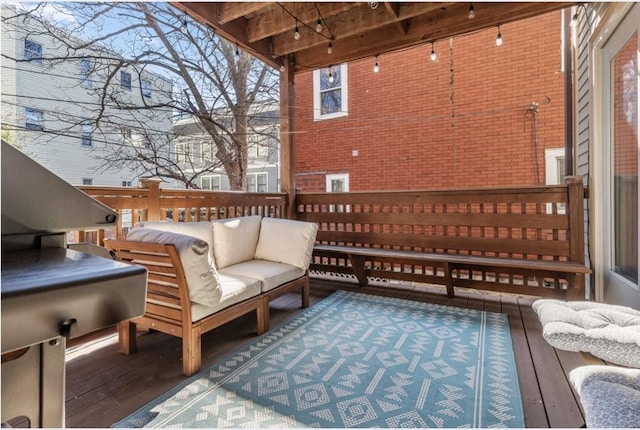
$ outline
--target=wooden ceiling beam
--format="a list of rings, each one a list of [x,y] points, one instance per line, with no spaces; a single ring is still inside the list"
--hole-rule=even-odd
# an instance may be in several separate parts
[[[265,2],[225,2],[220,4],[219,13],[219,22],[224,24],[234,20],[251,14],[265,7]]]
[[[401,33],[406,34],[407,30],[407,22],[399,20],[399,16],[400,4],[398,3],[384,2],[384,5],[387,12],[395,22],[398,29]]]
[[[247,33],[249,42],[254,42],[281,33],[288,32],[292,33],[295,26],[295,19],[281,7],[274,7],[262,14],[257,15],[249,20]],[[315,27],[318,17],[318,11],[315,3],[283,3],[283,6],[299,19],[300,22]],[[322,16],[325,20],[350,9],[359,7],[362,3],[350,2],[326,2],[318,4],[318,7]]]

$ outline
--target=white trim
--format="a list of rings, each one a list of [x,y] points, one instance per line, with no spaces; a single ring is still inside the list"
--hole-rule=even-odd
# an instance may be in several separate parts
[[[326,186],[326,192],[332,192],[332,181],[337,180],[342,180],[344,185],[344,192],[348,192],[349,190],[349,174],[347,173],[343,173],[341,174],[327,174],[325,178],[326,178],[325,182]]]

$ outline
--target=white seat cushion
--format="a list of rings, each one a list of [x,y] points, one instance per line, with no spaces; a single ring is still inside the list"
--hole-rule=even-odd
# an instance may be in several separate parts
[[[218,275],[238,276],[247,277],[261,281],[261,292],[269,291],[283,284],[299,278],[305,275],[306,271],[291,265],[269,261],[261,260],[253,260],[236,264],[220,270]]]
[[[612,366],[593,365],[578,367],[570,372],[570,380],[578,393],[585,413],[585,420],[587,428],[640,428],[640,369],[629,369]]]
[[[259,238],[255,252],[255,258],[258,259],[282,263],[297,267],[306,271],[310,263],[318,227],[315,223],[283,219],[270,218],[264,217],[262,221]]]
[[[592,302],[565,302],[558,300],[543,299],[535,301],[532,307],[537,314],[543,326],[543,335],[546,341],[553,346],[560,349],[574,351],[585,351],[607,361],[625,366],[640,367],[640,311],[626,307]]]
[[[138,227],[129,232],[127,240],[165,244],[173,244],[178,251],[185,275],[190,301],[209,306],[217,305],[222,295],[222,291],[219,285],[213,268],[210,263],[209,256],[209,245],[204,241],[192,236],[164,231]]]
[[[138,228],[146,228],[171,232],[195,237],[204,241],[209,245],[209,255],[212,265],[214,264],[213,245],[213,227],[211,221],[190,222],[144,221],[136,224],[131,230],[132,231]]]
[[[213,221],[213,249],[216,266],[218,270],[234,264],[254,259],[260,229],[261,219],[260,215],[243,217]]]
[[[212,306],[206,306],[196,303],[192,303],[192,321],[197,321],[207,316],[211,315],[232,305],[243,301],[260,294],[260,280],[239,276],[231,276],[219,274],[220,284],[222,293],[219,302]]]

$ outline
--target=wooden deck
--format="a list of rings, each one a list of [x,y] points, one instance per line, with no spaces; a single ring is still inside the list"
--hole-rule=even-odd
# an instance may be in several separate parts
[[[584,354],[556,350],[546,343],[541,334],[541,326],[531,307],[533,297],[456,289],[456,298],[447,298],[444,289],[438,287],[388,286],[370,286],[362,288],[353,285],[321,280],[311,278],[311,304],[318,302],[337,289],[355,290],[363,292],[508,314],[523,402],[526,427],[547,428],[558,427],[571,428],[580,427],[585,422],[577,397],[568,380],[568,374],[572,369],[585,364],[604,364],[599,360]],[[111,329],[93,335],[89,338],[71,341],[68,348],[67,359],[66,427],[108,427],[185,380],[182,371],[180,339],[155,332],[140,337],[137,354],[129,356],[119,354],[115,330]],[[203,336],[202,359],[204,368],[256,338],[254,315],[246,315]],[[299,294],[288,294],[274,301],[271,307],[271,328],[276,327],[301,311]]]

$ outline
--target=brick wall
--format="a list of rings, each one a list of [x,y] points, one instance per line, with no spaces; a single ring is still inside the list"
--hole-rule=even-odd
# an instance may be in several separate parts
[[[304,191],[324,191],[325,174],[349,173],[350,190],[397,190],[489,186],[530,185],[545,182],[544,149],[564,147],[564,93],[561,66],[561,26],[560,12],[501,26],[504,45],[495,47],[496,28],[434,43],[439,58],[435,63],[430,60],[431,44],[379,56],[380,72],[373,73],[374,57],[348,64],[349,116],[321,121],[313,121],[313,71],[298,73],[295,84],[296,174],[297,188]],[[540,104],[536,119],[529,108],[532,102]]]

